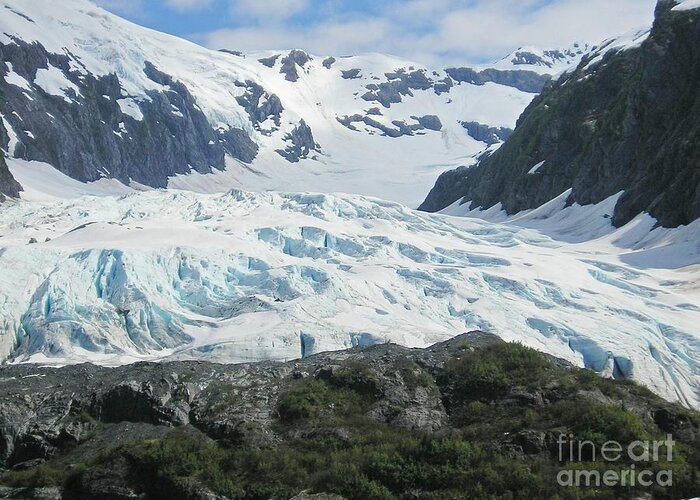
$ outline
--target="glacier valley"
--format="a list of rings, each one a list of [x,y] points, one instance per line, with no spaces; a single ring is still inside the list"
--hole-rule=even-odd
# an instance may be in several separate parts
[[[480,216],[493,220],[424,214],[395,203],[355,195],[256,193],[234,190],[219,195],[155,190],[118,196],[92,196],[63,200],[7,202],[0,208],[0,355],[11,362],[59,365],[89,361],[109,366],[148,360],[203,359],[224,362],[301,358],[317,352],[388,342],[420,348],[471,330],[484,330],[552,354],[611,377],[635,379],[666,398],[692,406],[700,405],[700,336],[696,333],[700,318],[698,223],[674,230],[655,228],[653,218],[641,216],[619,230],[608,223],[614,199],[590,207],[564,207],[566,194],[537,211],[506,220],[494,211]]]

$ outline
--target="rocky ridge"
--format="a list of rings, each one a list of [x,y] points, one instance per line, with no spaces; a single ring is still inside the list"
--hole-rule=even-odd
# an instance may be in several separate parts
[[[645,211],[666,227],[686,225],[700,217],[700,147],[700,83],[700,18],[698,9],[677,9],[675,0],[661,0],[656,9],[656,19],[649,35],[640,33],[623,40],[611,41],[585,57],[576,70],[565,74],[532,102],[520,119],[515,131],[503,147],[471,168],[461,168],[443,174],[420,208],[427,211],[438,211],[460,200],[474,208],[489,208],[499,203],[508,214],[537,208],[572,188],[567,204],[593,204],[624,191],[615,208],[613,222],[618,228]]]
[[[475,474],[502,461],[509,469],[517,463],[541,468],[555,452],[556,430],[571,426],[572,432],[589,433],[588,415],[607,414],[606,423],[596,431],[604,436],[626,429],[620,440],[668,432],[684,445],[674,492],[681,494],[696,486],[685,474],[697,468],[697,456],[700,416],[665,402],[633,384],[604,380],[555,358],[547,357],[481,332],[472,332],[426,349],[409,349],[389,344],[322,354],[286,363],[223,365],[200,362],[142,363],[116,368],[81,365],[55,369],[32,366],[5,366],[0,369],[0,461],[7,470],[0,477],[0,498],[107,498],[111,499],[156,498],[210,499],[241,498],[342,498],[311,494],[320,489],[349,498],[389,498],[404,488],[379,475],[375,483],[327,482],[320,476],[305,476],[303,454],[332,445],[339,452],[349,445],[368,446],[378,438],[381,447],[392,446],[393,439],[417,439],[415,446],[485,446],[497,455],[472,465]],[[217,467],[219,453],[243,453],[224,460],[266,460],[292,453],[266,475],[247,477],[261,462],[221,477],[214,471],[199,473],[202,459]],[[467,481],[458,473],[436,489]],[[432,461],[445,459],[438,448],[431,448]],[[397,468],[407,457],[391,459]],[[611,498],[603,490],[594,498]],[[538,472],[544,482],[548,473]]]

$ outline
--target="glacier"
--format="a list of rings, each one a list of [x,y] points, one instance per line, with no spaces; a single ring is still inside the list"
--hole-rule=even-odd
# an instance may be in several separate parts
[[[700,403],[700,300],[698,254],[697,226],[659,232],[644,217],[616,231],[604,214],[610,203],[595,207],[549,207],[516,221],[495,221],[417,212],[399,204],[358,195],[230,191],[221,195],[151,190],[123,195],[11,202],[0,205],[0,356],[9,362],[59,365],[89,361],[106,365],[178,359],[202,359],[224,362],[297,359],[321,351],[388,342],[423,347],[475,329],[492,332],[610,376],[637,380],[666,398],[697,407]],[[580,221],[589,221],[586,237],[563,229],[580,226]],[[672,248],[680,248],[685,260],[667,259]]]

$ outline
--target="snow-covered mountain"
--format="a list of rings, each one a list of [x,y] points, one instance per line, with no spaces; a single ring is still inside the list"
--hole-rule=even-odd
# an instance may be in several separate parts
[[[522,50],[491,68],[451,68],[434,71],[412,62],[377,54],[352,57],[313,56],[297,50],[280,53],[242,54],[235,51],[215,51],[129,23],[84,0],[66,0],[58,5],[51,0],[1,0],[0,9],[0,71],[1,113],[0,144],[10,157],[49,164],[73,179],[88,183],[114,178],[131,187],[173,187],[206,192],[224,191],[233,187],[257,190],[273,189],[353,192],[390,199],[417,207],[440,172],[472,161],[473,156],[509,136],[520,113],[551,77],[582,57],[586,47],[555,51]],[[26,190],[33,190],[31,171],[24,168],[26,163],[10,161],[10,171]]]
[[[560,50],[543,50],[537,47],[522,47],[498,61],[493,67],[497,69],[501,69],[508,70],[520,67],[525,69],[543,74],[554,75],[558,75],[574,67],[589,53],[597,48],[587,43],[575,43],[566,49]]]

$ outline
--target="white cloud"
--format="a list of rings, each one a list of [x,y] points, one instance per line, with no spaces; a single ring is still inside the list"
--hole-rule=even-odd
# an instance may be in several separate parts
[[[219,16],[229,16],[231,28],[188,36],[194,40],[213,48],[228,48],[246,51],[274,49],[301,48],[320,55],[329,54],[339,55],[366,52],[386,52],[431,65],[465,64],[495,60],[524,45],[534,45],[543,48],[564,48],[577,41],[594,43],[651,23],[656,0],[378,0],[370,7],[342,0],[159,0],[161,5],[177,11],[191,11],[215,5],[210,11]],[[118,12],[140,18],[139,9],[155,0],[97,0],[101,4]]]
[[[490,0],[472,8],[453,11],[443,17],[434,33],[435,38],[430,42],[449,51],[460,52],[472,57],[480,55],[496,57],[522,45],[535,45],[545,48],[561,47],[576,41],[596,42],[651,23],[655,0],[560,0],[534,10],[522,3],[516,4],[510,0]]]
[[[283,29],[278,26],[262,27],[252,27],[220,30],[197,37],[204,44],[213,48],[233,48],[243,51],[253,51],[273,49],[284,50],[294,48],[300,48],[316,54],[332,54],[341,55],[380,50],[386,39],[387,30],[391,28],[381,18],[368,20],[342,23],[327,22],[303,29]]]
[[[198,41],[215,48],[227,47],[244,51],[297,47],[319,54],[349,54],[370,51],[387,52],[433,65],[480,62],[497,59],[521,46],[534,45],[544,48],[566,47],[577,41],[597,43],[604,39],[651,23],[655,0],[554,0],[550,2],[537,0],[385,0],[370,18],[369,14],[348,13],[347,4],[332,0],[297,0],[233,0],[234,12],[256,18],[256,25],[218,31],[196,37]],[[302,26],[282,21],[311,7],[325,13],[315,21]]]

